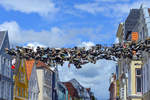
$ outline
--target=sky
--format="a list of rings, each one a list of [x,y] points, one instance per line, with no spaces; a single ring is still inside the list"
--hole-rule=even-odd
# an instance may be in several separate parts
[[[150,6],[150,0],[0,0],[0,30],[8,30],[9,38],[11,46],[12,48],[16,45],[20,46],[29,44],[35,45],[39,45],[51,47],[64,47],[85,46],[98,44],[109,45],[115,43],[116,39],[116,34],[119,23],[124,22],[131,8],[140,8],[140,5],[143,3]],[[67,66],[67,61],[63,67],[58,67],[59,71],[60,81],[67,81],[75,77],[83,86],[91,88],[98,100],[108,100],[109,96],[109,90],[108,92],[109,84],[109,78],[115,70],[116,62],[103,60],[99,60],[96,64],[89,64],[85,65],[82,69],[75,69],[73,65],[69,69]]]

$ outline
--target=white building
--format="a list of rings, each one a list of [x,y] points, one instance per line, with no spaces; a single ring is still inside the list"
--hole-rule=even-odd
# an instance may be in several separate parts
[[[143,70],[142,74],[143,72],[143,83],[142,81],[143,87],[143,100],[150,100],[150,54],[145,52],[142,54],[144,55],[143,64],[144,64],[143,67],[142,72]],[[148,9],[146,5],[142,5],[141,7],[141,11],[142,15],[141,13],[143,26],[142,28],[143,28],[141,32],[141,38],[142,40],[149,39],[150,39],[150,11],[149,7]]]
[[[10,48],[9,40],[8,36],[8,32],[6,31],[0,31],[0,100],[12,100],[13,98],[13,74],[11,69],[11,65],[10,64],[11,60],[10,56],[5,53],[5,48]]]
[[[36,65],[36,69],[38,81],[39,88],[40,92],[37,100],[52,100],[52,72],[53,74],[52,69],[51,71],[49,67],[48,67],[43,63],[39,61],[38,61]]]

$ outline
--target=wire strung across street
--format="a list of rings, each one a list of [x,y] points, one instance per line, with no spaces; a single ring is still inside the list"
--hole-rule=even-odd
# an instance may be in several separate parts
[[[132,59],[134,55],[135,56],[139,59],[143,58],[142,57],[142,52],[145,51],[149,53],[150,51],[150,40],[148,39],[144,41],[134,42],[133,41],[122,43],[124,44],[113,44],[113,46],[111,47],[106,47],[99,44],[96,45],[91,47],[90,49],[86,50],[86,48],[84,47],[65,48],[47,48],[37,47],[35,51],[32,47],[21,47],[17,46],[15,50],[14,48],[10,49],[6,48],[6,53],[14,57],[15,58],[19,57],[21,59],[28,59],[26,60],[33,59],[38,60],[43,62],[49,66],[54,66],[59,65],[63,66],[64,62],[67,61],[70,63],[68,65],[72,64],[77,68],[81,68],[82,65],[89,63],[93,63],[95,64],[97,60],[101,59],[112,60],[116,61],[117,59],[122,57]]]

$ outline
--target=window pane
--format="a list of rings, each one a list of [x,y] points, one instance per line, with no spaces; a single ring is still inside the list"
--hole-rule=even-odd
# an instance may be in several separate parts
[[[137,92],[141,92],[141,77],[137,77],[136,80],[137,78]]]
[[[136,75],[141,75],[141,69],[136,69]]]

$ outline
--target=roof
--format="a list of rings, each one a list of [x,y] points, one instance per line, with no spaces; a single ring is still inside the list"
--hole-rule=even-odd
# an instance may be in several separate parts
[[[0,47],[1,47],[6,33],[6,31],[0,31]]]
[[[35,60],[26,60],[25,63],[26,71],[27,75],[27,79],[30,80],[30,78],[33,66],[34,66]]]
[[[54,71],[50,69],[49,66],[47,66],[44,62],[40,61],[36,61],[36,68],[45,68],[53,72]]]
[[[46,64],[41,61],[37,61],[36,63],[36,67],[43,67],[48,66]]]
[[[68,91],[68,92],[71,96],[72,97],[78,97],[78,95],[77,91],[74,87],[71,82],[63,82],[63,84],[67,87]]]

